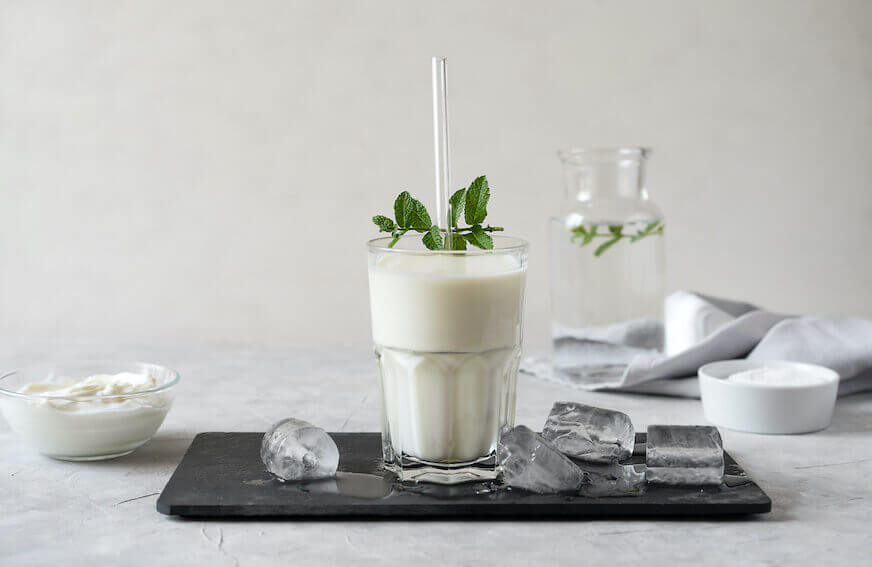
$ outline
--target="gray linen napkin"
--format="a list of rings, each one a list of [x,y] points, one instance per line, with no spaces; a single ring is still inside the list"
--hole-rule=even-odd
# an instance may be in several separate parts
[[[788,360],[818,364],[835,370],[841,377],[839,396],[872,389],[872,321],[842,315],[808,316],[796,317],[758,309],[751,305],[689,292],[678,292],[667,299],[666,320],[667,344],[671,330],[701,329],[701,318],[710,317],[712,309],[718,312],[717,328],[704,330],[707,336],[675,355],[639,355],[632,360],[622,376],[612,381],[587,384],[568,380],[553,372],[549,359],[526,358],[521,365],[522,372],[567,383],[588,390],[615,390],[699,398],[699,390],[696,375],[699,366],[719,360],[739,358],[758,360]],[[670,309],[670,300],[673,306],[697,303],[694,310]]]

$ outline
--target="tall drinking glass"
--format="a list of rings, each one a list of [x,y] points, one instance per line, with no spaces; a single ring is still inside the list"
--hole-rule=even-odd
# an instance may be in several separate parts
[[[385,466],[405,481],[413,480],[448,484],[497,478],[496,448],[501,427],[514,425],[517,376],[522,340],[522,325],[528,244],[520,239],[494,235],[494,250],[429,251],[422,245],[420,235],[403,237],[395,247],[389,249],[390,237],[369,241],[369,282],[373,336],[379,372],[382,414],[382,441]]]

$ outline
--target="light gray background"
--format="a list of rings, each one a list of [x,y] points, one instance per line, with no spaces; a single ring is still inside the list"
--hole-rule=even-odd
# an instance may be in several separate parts
[[[800,312],[844,311],[872,317],[872,272],[868,244],[872,237],[872,2],[739,1],[735,2],[233,2],[2,2],[0,13],[0,333],[30,337],[109,336],[136,339],[369,341],[364,241],[375,234],[368,218],[386,210],[402,188],[432,204],[433,171],[429,57],[438,53],[448,57],[455,181],[458,185],[486,172],[493,188],[491,219],[532,241],[528,310],[528,345],[547,344],[546,218],[557,210],[562,187],[556,149],[572,145],[644,144],[655,148],[649,174],[650,193],[666,212],[670,288],[692,288],[758,302],[773,309]]]

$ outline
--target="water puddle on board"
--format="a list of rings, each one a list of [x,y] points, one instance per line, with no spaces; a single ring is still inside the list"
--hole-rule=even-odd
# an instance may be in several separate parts
[[[305,493],[316,494],[331,494],[366,499],[379,499],[387,497],[393,492],[394,478],[390,475],[379,475],[363,473],[338,472],[334,478],[317,480],[283,481],[276,477],[244,481],[243,484],[249,486],[272,486],[284,490],[294,490]]]

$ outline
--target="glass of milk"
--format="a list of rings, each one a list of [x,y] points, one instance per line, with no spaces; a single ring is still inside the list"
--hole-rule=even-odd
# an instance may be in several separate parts
[[[382,442],[385,465],[402,479],[447,484],[490,479],[497,477],[496,447],[501,427],[514,425],[517,375],[522,341],[522,325],[528,244],[520,239],[494,235],[494,250],[430,251],[422,245],[420,235],[408,235],[389,249],[390,237],[369,241],[369,282],[373,336],[379,373],[382,413]]]

